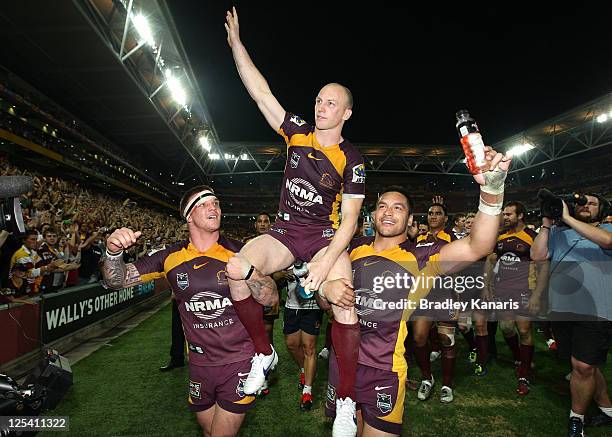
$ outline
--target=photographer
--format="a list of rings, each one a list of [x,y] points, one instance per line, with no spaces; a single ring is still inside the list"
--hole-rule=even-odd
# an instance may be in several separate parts
[[[531,248],[531,258],[537,261],[551,259],[551,273],[549,289],[551,308],[562,321],[555,324],[555,333],[558,344],[559,355],[564,358],[571,358],[572,369],[570,385],[572,398],[569,427],[569,436],[583,436],[584,416],[593,398],[601,411],[586,422],[587,426],[612,425],[612,404],[608,396],[606,381],[600,369],[606,362],[606,357],[612,342],[612,308],[609,284],[612,279],[612,225],[600,223],[606,212],[607,200],[595,195],[586,195],[586,205],[575,204],[575,211],[571,214],[567,204],[563,201],[561,218],[555,222],[549,217],[543,217],[540,231]],[[543,202],[542,214],[550,215]]]

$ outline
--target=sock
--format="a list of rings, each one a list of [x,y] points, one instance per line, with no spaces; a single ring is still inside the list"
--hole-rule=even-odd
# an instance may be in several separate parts
[[[442,346],[442,371],[443,375],[442,384],[449,387],[452,387],[452,383],[454,371],[456,356],[456,346],[454,345],[450,347]]]
[[[300,373],[304,373],[304,369],[302,366],[300,369]]]
[[[504,338],[512,353],[514,361],[520,361],[521,358],[520,355],[519,343],[517,334],[512,335],[514,336],[508,337],[507,338],[504,334]]]
[[[469,346],[470,351],[476,349],[476,345],[474,336],[474,332],[471,328],[470,330],[465,332],[461,331],[461,333],[464,339],[465,339]]]
[[[610,417],[612,417],[612,407],[608,408],[606,408],[599,406],[599,409],[605,414]]]
[[[518,376],[521,378],[527,378],[530,370],[534,351],[534,345],[524,345],[520,344],[520,359],[521,363],[519,367]]]
[[[342,399],[349,397],[355,401],[355,385],[360,336],[360,330],[359,323],[351,324],[343,324],[338,322],[334,322],[332,328],[332,340],[338,363],[339,377],[339,383],[337,389],[337,398]]]
[[[489,337],[489,352],[491,356],[496,357],[497,357],[497,352],[496,335],[498,326],[498,322],[496,321],[492,321],[494,322],[487,322],[487,330]]]
[[[304,385],[303,392],[301,393],[306,394],[312,394],[312,386],[310,386]]]
[[[414,353],[416,358],[417,364],[420,369],[422,374],[422,378],[430,380],[432,376],[431,373],[430,349],[429,344],[426,343],[425,346],[419,347],[415,345],[414,348]]]
[[[261,305],[250,295],[247,299],[237,301],[233,301],[233,305],[238,317],[247,331],[253,342],[257,354],[271,355],[272,351],[268,336],[265,330],[264,320],[262,316],[263,310]]]
[[[478,335],[475,337],[475,341],[477,350],[477,363],[482,365],[486,364],[488,358],[489,334],[482,336]]]
[[[431,346],[431,350],[433,351],[440,352],[441,350],[441,345],[438,337],[438,333],[437,328],[435,323],[433,323],[429,333],[429,339]]]
[[[584,415],[576,414],[578,413],[573,412],[573,410],[570,410],[570,416],[569,414],[570,420],[573,417],[578,417],[583,423],[584,421]]]

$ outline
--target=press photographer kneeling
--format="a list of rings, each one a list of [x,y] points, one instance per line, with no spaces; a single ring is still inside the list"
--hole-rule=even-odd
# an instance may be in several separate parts
[[[552,319],[556,320],[554,328],[560,358],[571,359],[572,370],[570,383],[571,393],[571,406],[568,436],[583,436],[583,426],[597,426],[612,425],[612,404],[608,396],[607,383],[600,369],[606,362],[607,355],[612,343],[612,224],[601,224],[603,217],[609,214],[610,204],[602,196],[589,194],[582,196],[558,197],[544,189],[537,195],[541,200],[542,226],[531,248],[531,258],[536,261],[550,259],[549,299]],[[596,401],[599,411],[585,421],[585,415],[592,400]]]

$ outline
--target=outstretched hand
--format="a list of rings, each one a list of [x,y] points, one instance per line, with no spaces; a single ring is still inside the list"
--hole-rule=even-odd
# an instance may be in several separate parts
[[[510,155],[504,155],[501,153],[497,152],[489,146],[485,146],[485,158],[486,162],[485,166],[481,169],[483,173],[473,174],[474,179],[477,183],[481,185],[485,185],[485,179],[484,172],[494,171],[494,170],[498,169],[502,171],[507,172],[510,166],[512,158]]]
[[[238,15],[235,7],[232,7],[232,11],[226,11],[226,23],[224,23],[225,28],[227,32],[227,38],[228,44],[232,47],[234,43],[240,42],[239,30],[239,26]]]

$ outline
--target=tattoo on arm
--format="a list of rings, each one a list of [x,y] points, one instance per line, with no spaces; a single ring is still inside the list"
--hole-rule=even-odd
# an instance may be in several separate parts
[[[101,269],[105,285],[110,288],[115,289],[123,288],[135,285],[141,282],[141,276],[134,264],[130,263],[126,265],[121,257],[113,258],[109,257],[105,258]]]
[[[272,278],[268,276],[262,276],[256,275],[260,277],[249,279],[246,283],[253,295],[253,298],[259,303],[265,306],[274,306],[278,301],[278,292],[276,284]]]

